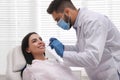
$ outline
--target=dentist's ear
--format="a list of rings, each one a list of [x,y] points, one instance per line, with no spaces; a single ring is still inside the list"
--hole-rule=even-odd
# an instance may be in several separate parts
[[[67,17],[70,13],[70,9],[69,8],[65,8],[64,11],[65,15],[67,15]]]

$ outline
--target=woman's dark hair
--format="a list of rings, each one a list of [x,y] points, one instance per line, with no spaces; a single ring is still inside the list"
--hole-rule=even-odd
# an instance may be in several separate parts
[[[53,0],[50,4],[48,8],[47,7],[47,11],[50,15],[51,14],[55,11],[56,12],[61,12],[62,13],[63,12],[65,8],[70,8],[74,10],[76,10],[76,9],[71,0]]]
[[[35,32],[31,32],[29,33],[23,38],[21,46],[22,51],[23,55],[25,58],[27,64],[32,64],[32,60],[34,60],[34,59],[33,55],[27,52],[26,50],[29,46],[29,39],[32,34],[38,34]],[[21,71],[21,76],[22,78],[22,74],[23,72],[26,67],[26,64],[25,66]],[[45,57],[45,52],[44,55]],[[41,37],[41,39],[42,39],[42,38]]]
[[[30,32],[32,33],[29,33],[23,38],[21,47],[23,55],[24,55],[25,59],[27,64],[32,64],[32,60],[34,59],[33,55],[27,52],[26,50],[29,46],[29,39],[32,34],[38,34],[34,32]]]
[[[28,53],[26,50],[29,46],[29,39],[32,34],[38,34],[36,32],[32,32],[30,33],[29,33],[23,38],[21,46],[22,51],[23,55],[25,58],[27,64],[32,64],[32,60],[34,59],[33,55]],[[21,76],[22,78],[22,74],[25,68],[26,68],[26,64],[25,66],[21,71]]]

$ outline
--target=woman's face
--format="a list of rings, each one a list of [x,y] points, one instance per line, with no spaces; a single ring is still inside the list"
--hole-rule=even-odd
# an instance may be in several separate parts
[[[29,38],[29,43],[28,44],[29,46],[26,51],[29,53],[30,53],[34,56],[35,55],[43,55],[45,51],[45,44],[42,40],[40,36],[37,34],[32,34]]]

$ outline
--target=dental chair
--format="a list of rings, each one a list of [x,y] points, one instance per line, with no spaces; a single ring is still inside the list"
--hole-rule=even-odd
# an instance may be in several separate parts
[[[7,65],[6,76],[6,80],[22,80],[21,75],[21,71],[24,67],[26,63],[25,59],[22,53],[21,46],[17,46],[10,51],[9,52],[7,58]]]
[[[21,46],[20,45],[13,48],[13,49],[9,51],[7,58],[7,63],[6,76],[6,80],[22,80],[21,75],[21,70],[25,67],[26,63],[25,59],[22,53]],[[47,48],[45,51],[46,56],[47,58],[51,58],[57,60],[59,60],[54,57],[56,56],[50,55],[54,52],[51,52],[50,48]]]

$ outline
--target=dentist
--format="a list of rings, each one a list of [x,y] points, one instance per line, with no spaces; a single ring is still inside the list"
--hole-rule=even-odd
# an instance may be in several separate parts
[[[91,11],[85,8],[81,9],[81,8],[77,10],[71,1],[72,0],[53,0],[50,4],[47,10],[48,13],[51,14],[54,19],[57,23],[58,26],[65,30],[69,30],[72,26],[75,29],[77,37],[77,40],[76,45],[63,45],[59,40],[55,38],[51,38],[50,41],[50,45],[52,49],[54,48],[58,55],[62,57],[65,63],[70,66],[83,67],[84,67],[90,79],[91,80],[120,80],[119,78],[120,68],[120,33],[117,29],[115,25],[109,20],[109,18],[104,15]]]

